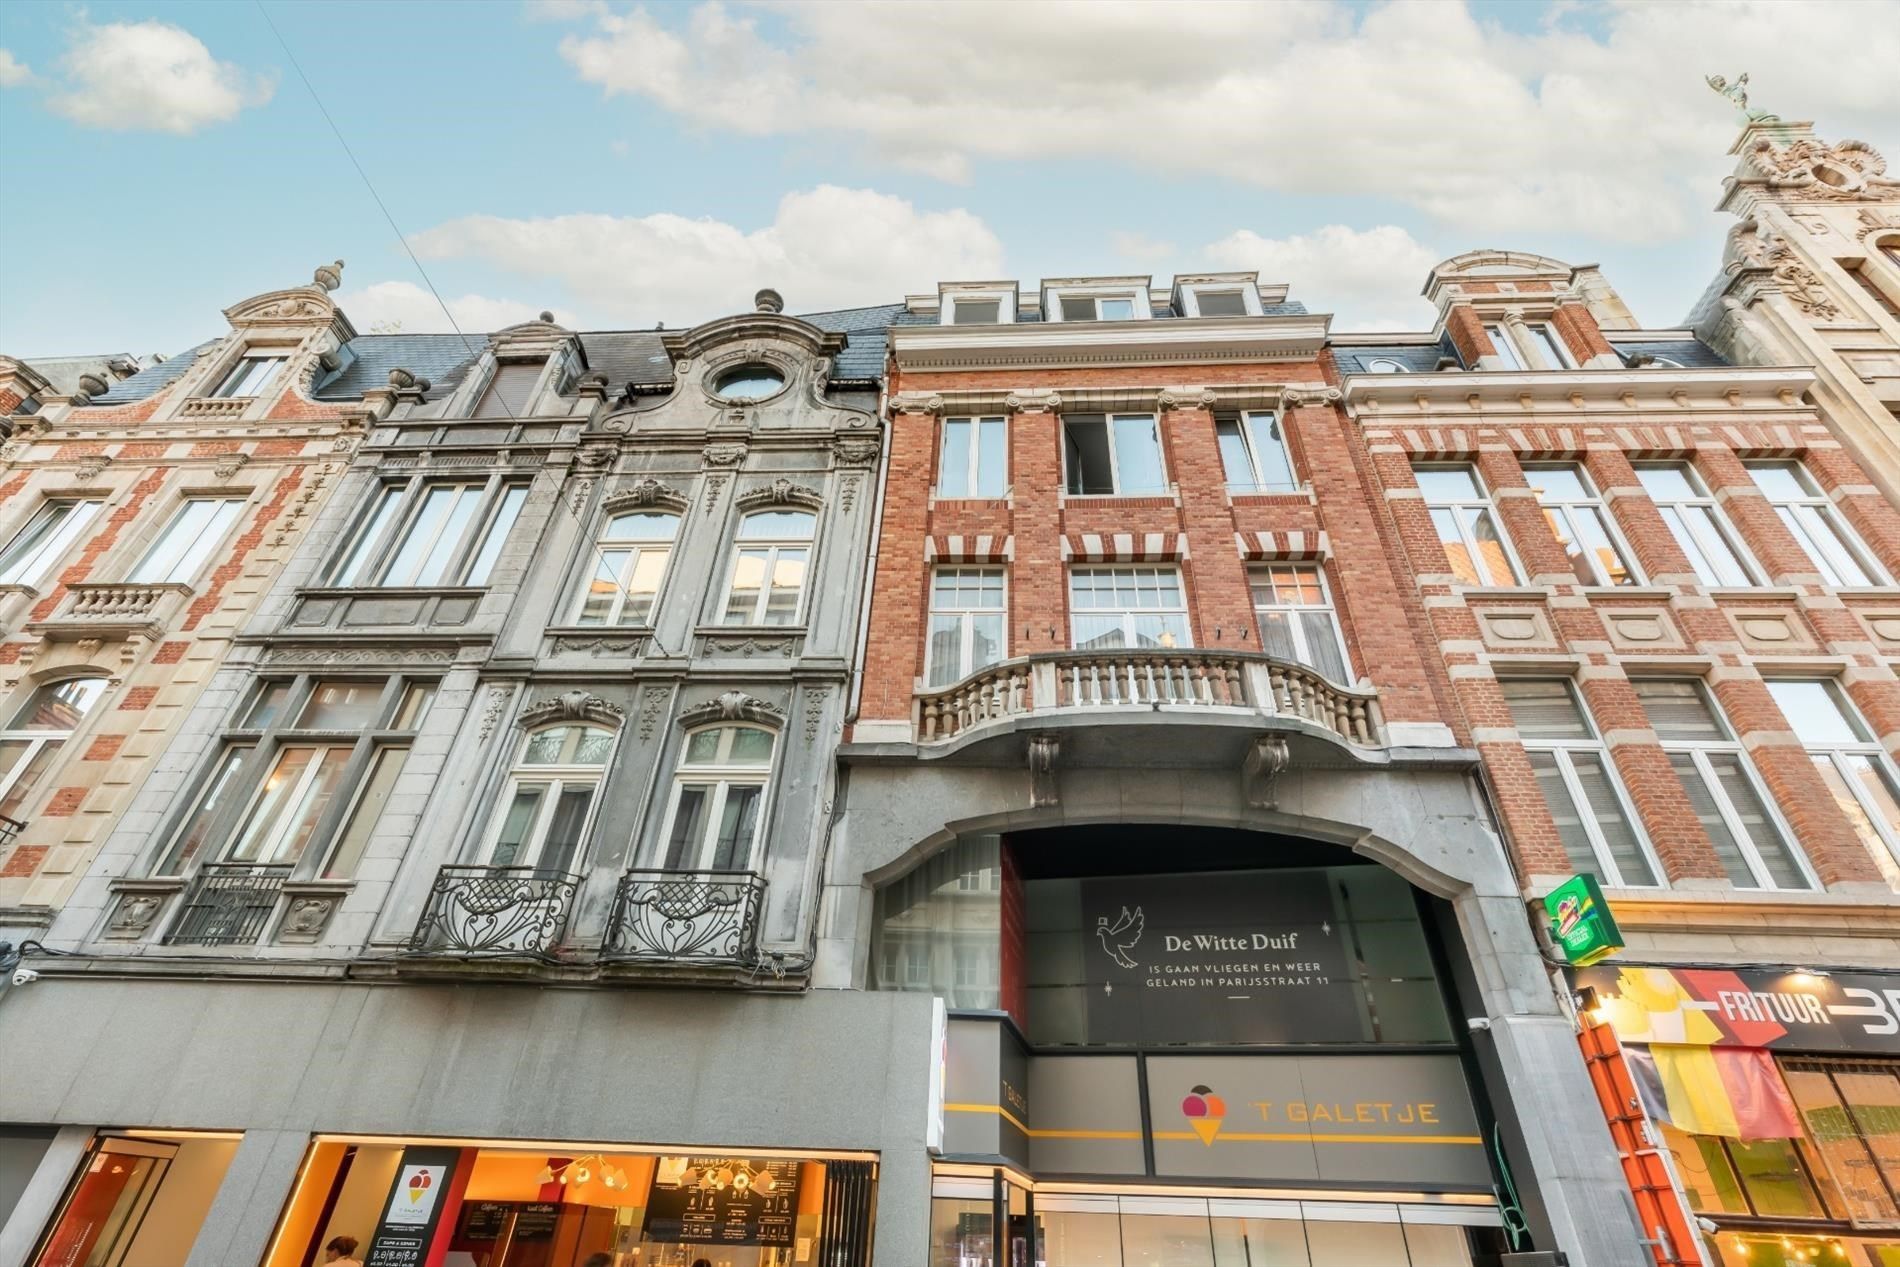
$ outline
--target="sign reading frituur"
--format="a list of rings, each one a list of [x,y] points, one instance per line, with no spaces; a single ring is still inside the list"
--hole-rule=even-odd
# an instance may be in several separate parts
[[[1323,872],[1285,872],[1090,879],[1080,884],[1088,984],[1087,1042],[1108,1045],[1212,1043],[1362,1042],[1368,1039],[1347,949]]]

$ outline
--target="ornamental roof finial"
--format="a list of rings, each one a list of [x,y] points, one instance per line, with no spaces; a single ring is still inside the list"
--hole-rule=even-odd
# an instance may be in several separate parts
[[[1766,111],[1748,109],[1747,89],[1749,74],[1743,71],[1731,85],[1724,76],[1718,75],[1705,76],[1705,81],[1712,90],[1732,103],[1741,114],[1747,123],[1770,122],[1778,121],[1778,116]]]

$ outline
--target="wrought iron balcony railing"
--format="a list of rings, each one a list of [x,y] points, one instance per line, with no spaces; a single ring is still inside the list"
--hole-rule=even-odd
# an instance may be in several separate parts
[[[1375,692],[1337,685],[1309,667],[1259,654],[1198,650],[1110,649],[1039,654],[992,664],[964,680],[914,697],[914,732],[918,743],[942,742],[989,723],[1058,710],[1156,706],[1236,708],[1296,717],[1320,726],[1356,745],[1382,744],[1383,725]]]
[[[0,815],[0,850],[4,850],[13,844],[25,827],[24,822]]]
[[[617,886],[611,919],[601,956],[603,960],[669,963],[749,965],[758,961],[759,929],[766,883],[763,877],[753,872],[638,869],[625,872]]]
[[[531,867],[448,865],[439,870],[422,915],[410,939],[411,952],[452,957],[513,957],[552,958],[560,944],[582,883],[580,875]]]
[[[225,945],[254,943],[263,934],[276,908],[281,889],[293,870],[289,864],[225,864],[205,865],[187,892],[179,918],[164,941],[174,945]]]

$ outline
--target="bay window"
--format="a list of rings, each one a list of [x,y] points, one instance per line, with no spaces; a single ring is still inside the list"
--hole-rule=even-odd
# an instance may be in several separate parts
[[[90,524],[103,504],[97,500],[48,500],[0,552],[0,585],[35,585],[47,576]]]
[[[507,782],[487,843],[487,862],[495,867],[532,867],[538,872],[554,874],[571,873],[584,847],[587,829],[593,817],[606,764],[614,746],[615,732],[600,726],[565,722],[536,730],[523,737],[519,759]]]
[[[1002,568],[971,567],[939,567],[933,572],[927,653],[926,680],[931,688],[952,684],[1005,657],[1006,611],[1004,576]]]
[[[679,524],[678,515],[658,512],[630,512],[611,516],[601,530],[594,553],[594,564],[586,579],[574,617],[577,625],[651,625],[654,609]]]
[[[1520,575],[1497,521],[1496,513],[1475,469],[1468,465],[1415,467],[1414,474],[1445,552],[1449,569],[1459,583],[1475,586],[1506,586],[1518,583]]]
[[[747,515],[739,524],[736,549],[722,622],[727,625],[793,625],[799,620],[816,524],[815,515],[800,511],[763,511]]]
[[[1840,519],[1837,510],[1800,462],[1783,460],[1745,463],[1753,479],[1766,495],[1786,528],[1795,538],[1825,581],[1832,586],[1865,586],[1885,584],[1887,580],[1855,533]]]
[[[1900,891],[1900,787],[1891,760],[1874,734],[1832,681],[1775,679],[1765,685],[1826,784],[1843,814],[1852,824],[1888,884]]]
[[[1573,870],[1597,874],[1606,886],[1649,886],[1657,884],[1659,873],[1628,804],[1608,752],[1569,680],[1555,679],[1503,679],[1498,683]]]
[[[1067,492],[1072,495],[1120,495],[1166,493],[1167,485],[1158,421],[1153,414],[1127,415],[1065,415],[1062,421]]]
[[[189,498],[180,506],[159,536],[141,557],[126,578],[130,582],[144,584],[179,583],[189,584],[238,519],[245,499]]]
[[[1275,563],[1251,568],[1249,577],[1263,652],[1309,666],[1334,683],[1350,684],[1351,680],[1343,637],[1321,568],[1315,564]]]
[[[1185,597],[1176,567],[1140,566],[1076,567],[1071,571],[1070,600],[1073,643],[1076,649],[1091,650],[1114,648],[1169,649],[1191,647]]]
[[[428,587],[485,585],[527,498],[528,484],[493,479],[483,482],[416,482],[387,485],[379,490],[333,570],[329,583],[338,586]]]
[[[775,742],[774,733],[756,726],[723,725],[688,732],[676,772],[664,830],[663,867],[668,870],[746,871],[752,869]]]
[[[66,742],[70,739],[107,689],[106,678],[76,677],[39,685],[0,733],[0,817],[18,819]]]

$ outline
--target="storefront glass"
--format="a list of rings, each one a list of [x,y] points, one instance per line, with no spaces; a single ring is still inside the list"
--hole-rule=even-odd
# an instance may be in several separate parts
[[[35,1267],[139,1267],[185,1262],[237,1147],[237,1136],[155,1132],[129,1132],[96,1136],[31,1261]]]

